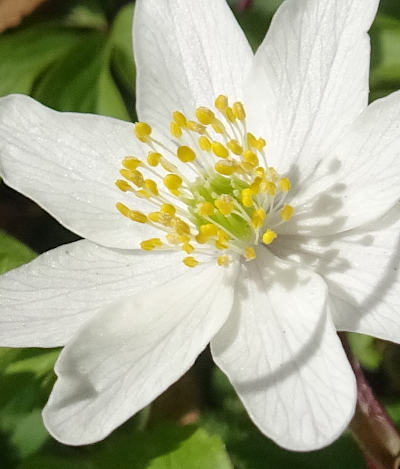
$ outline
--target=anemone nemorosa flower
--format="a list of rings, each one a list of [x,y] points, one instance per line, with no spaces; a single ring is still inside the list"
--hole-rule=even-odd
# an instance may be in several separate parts
[[[214,360],[230,379],[249,414],[260,430],[285,448],[308,451],[328,444],[344,430],[353,414],[356,397],[355,380],[335,330],[355,331],[394,341],[400,341],[399,292],[400,96],[397,92],[368,106],[369,31],[379,0],[286,0],[276,14],[264,41],[254,56],[224,0],[137,0],[133,36],[137,69],[137,104],[140,123],[133,124],[99,116],[55,112],[25,96],[10,96],[0,99],[0,169],[5,182],[46,208],[60,223],[86,239],[53,250],[0,278],[1,317],[0,344],[6,346],[65,346],[56,365],[57,381],[43,413],[48,432],[61,441],[72,445],[96,442],[154,399],[186,371],[210,341]]]

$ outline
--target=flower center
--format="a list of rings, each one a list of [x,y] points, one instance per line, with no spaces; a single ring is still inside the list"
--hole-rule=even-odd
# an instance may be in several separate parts
[[[123,178],[116,181],[117,187],[124,192],[129,192],[153,205],[155,210],[146,214],[120,203],[116,205],[121,214],[138,223],[147,223],[163,234],[141,242],[141,248],[148,251],[156,249],[179,249],[186,253],[183,262],[189,267],[195,267],[199,262],[195,256],[202,253],[214,256],[218,265],[227,266],[234,256],[241,256],[249,262],[257,256],[254,247],[260,243],[270,245],[278,235],[274,228],[290,219],[294,211],[293,207],[283,203],[291,187],[288,177],[281,177],[274,168],[268,166],[265,150],[266,142],[247,131],[245,110],[242,103],[236,101],[231,107],[226,96],[220,94],[215,101],[215,110],[200,106],[196,111],[196,120],[190,120],[180,111],[173,112],[170,126],[171,142],[167,146],[152,135],[152,128],[144,122],[136,123],[134,129],[135,137],[147,147],[147,157],[142,159],[132,156],[124,158],[120,172]]]

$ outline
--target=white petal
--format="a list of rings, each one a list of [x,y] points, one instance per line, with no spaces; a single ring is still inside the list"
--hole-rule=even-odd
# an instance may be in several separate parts
[[[245,37],[224,0],[137,0],[135,9],[133,33],[133,40],[137,70],[137,108],[140,119],[150,123],[168,134],[172,111],[179,110],[185,112],[192,118],[195,106],[210,106],[219,94],[224,93],[234,100],[242,97],[243,80],[249,70],[253,55]]]
[[[338,329],[363,333],[400,343],[400,207],[397,206],[383,218],[373,224],[335,236],[312,238],[289,236],[283,236],[277,239],[273,247],[275,253],[283,257],[308,265],[326,279],[334,308],[332,312],[335,324]]]
[[[283,3],[274,17],[265,39],[257,52],[248,84],[249,114],[253,116],[250,127],[262,132],[268,143],[268,159],[282,174],[290,170],[293,174],[300,168],[302,180],[311,174],[322,153],[336,140],[346,126],[351,123],[368,104],[368,89],[370,46],[367,32],[375,16],[379,0],[288,0]]]
[[[400,198],[400,92],[396,92],[371,104],[359,117],[340,140],[333,147],[323,162],[316,171],[309,183],[298,185],[298,192],[294,197],[294,203],[298,209],[290,224],[285,227],[286,232],[316,235],[325,235],[350,229],[377,219],[393,207]]]
[[[132,134],[133,124],[101,116],[86,114],[56,112],[25,96],[19,95],[11,95],[0,99],[0,174],[7,184],[32,199],[52,214],[60,223],[81,236],[107,246],[125,248],[138,247],[138,240],[150,236],[148,226],[128,221],[116,210],[115,204],[119,201],[132,205],[133,199],[122,193],[115,187],[115,180],[119,178],[119,171],[122,159],[128,155],[137,155],[141,152]],[[134,203],[136,209],[141,210],[140,200],[135,198]]]
[[[62,442],[74,445],[91,443],[103,438],[132,415],[147,405],[185,372],[225,321],[231,309],[236,271],[233,265],[230,269],[218,268],[214,262],[188,270],[185,275],[160,287],[150,288],[145,292],[110,306],[94,318],[64,349],[56,365],[57,381],[44,412],[44,421],[51,434]]]
[[[187,273],[187,267],[181,262],[182,254],[178,252],[153,252],[113,250],[105,248],[87,241],[80,241],[54,249],[40,256],[32,262],[0,276],[0,302],[1,306],[0,325],[0,345],[18,347],[50,347],[64,345],[86,321],[102,308],[120,299],[153,287],[159,286],[174,278]]]
[[[329,444],[344,430],[353,414],[356,395],[354,377],[326,308],[326,288],[323,281],[315,274],[273,257],[265,248],[260,248],[256,261],[247,264],[241,275],[237,300],[233,308],[232,314],[221,330],[212,341],[212,352],[216,362],[228,376],[238,393],[252,419],[260,430],[280,445],[291,450],[313,450]]]

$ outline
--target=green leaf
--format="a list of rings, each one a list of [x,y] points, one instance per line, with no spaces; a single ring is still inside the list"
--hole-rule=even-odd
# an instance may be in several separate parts
[[[0,96],[12,93],[19,93],[30,94],[34,83],[38,76],[45,71],[48,67],[71,49],[76,43],[80,41],[80,37],[76,30],[57,28],[45,25],[37,25],[29,28],[7,33],[0,36]]]
[[[36,255],[32,250],[22,243],[4,232],[0,231],[0,274],[19,266],[34,259]]]
[[[205,430],[190,426],[184,427],[170,423],[146,432],[137,432],[115,442],[115,446],[109,447],[96,455],[95,466],[102,469],[107,469],[111,467],[118,469],[138,468],[149,469],[203,469],[207,468],[220,469],[232,469],[223,444],[218,436],[208,434]],[[118,461],[115,460],[118,453]]]

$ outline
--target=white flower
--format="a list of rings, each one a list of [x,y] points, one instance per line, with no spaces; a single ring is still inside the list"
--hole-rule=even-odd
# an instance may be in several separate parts
[[[65,346],[55,367],[58,378],[44,412],[44,422],[53,436],[68,445],[96,442],[150,402],[180,377],[210,341],[214,361],[228,376],[257,427],[285,448],[308,451],[328,444],[344,430],[353,414],[356,398],[355,381],[335,330],[355,331],[394,341],[400,340],[398,249],[399,242],[400,124],[400,95],[396,93],[367,107],[370,45],[367,33],[377,9],[379,0],[287,0],[280,8],[259,51],[254,56],[224,0],[137,0],[133,34],[138,76],[137,91],[139,120],[152,125],[138,124],[134,138],[132,124],[104,117],[52,111],[25,96],[11,96],[0,99],[0,172],[6,183],[36,201],[67,227],[87,239],[45,253],[31,263],[0,277],[1,316],[0,343],[5,346]],[[196,113],[203,125],[189,123],[199,106],[207,106]],[[123,159],[122,179],[114,184]],[[221,93],[236,105],[230,109]]]

